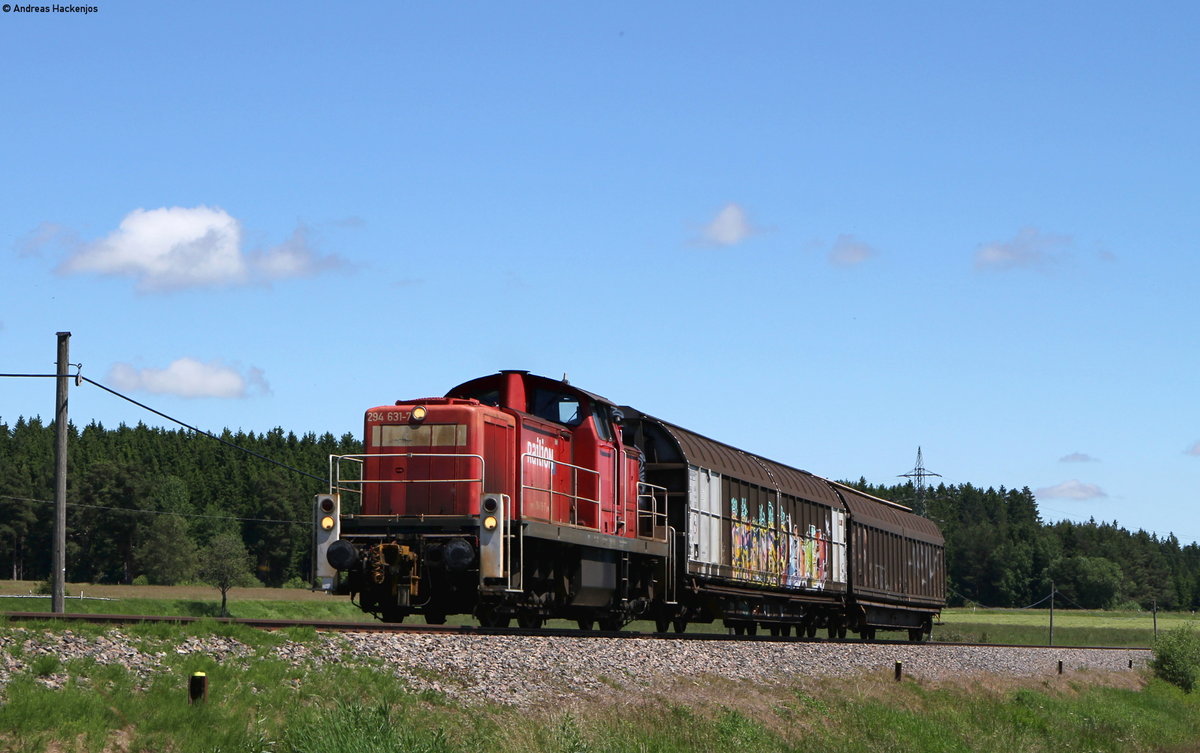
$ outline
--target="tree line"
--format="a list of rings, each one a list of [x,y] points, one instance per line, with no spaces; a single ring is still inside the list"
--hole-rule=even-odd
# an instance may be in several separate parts
[[[220,441],[188,431],[121,425],[113,430],[93,422],[80,430],[71,425],[68,438],[67,581],[76,582],[130,583],[140,578],[151,584],[172,585],[200,577],[198,553],[226,535],[236,536],[248,551],[254,576],[265,585],[278,586],[308,578],[313,495],[325,490],[329,455],[361,453],[361,443],[351,435],[295,435],[278,428],[265,433],[223,431]],[[12,426],[0,420],[0,577],[34,580],[48,578],[53,520],[54,428],[36,418],[19,418]]]
[[[121,425],[113,430],[95,422],[69,432],[67,580],[77,582],[177,584],[200,577],[200,551],[236,538],[249,554],[254,576],[268,586],[295,584],[309,577],[313,495],[325,490],[329,455],[361,453],[361,442],[351,434],[296,435],[278,428],[265,433],[223,431],[220,442],[187,430]],[[999,607],[1023,607],[1044,601],[1053,583],[1062,607],[1196,609],[1200,606],[1200,546],[1121,527],[1117,522],[1043,522],[1030,489],[982,489],[969,484],[936,486],[919,499],[912,483],[880,487],[861,479],[851,485],[873,495],[908,505],[935,521],[945,535],[949,601],[953,604],[973,603]],[[0,419],[0,577],[35,580],[48,578],[53,516],[54,429],[37,418],[18,418],[12,426]]]
[[[969,484],[945,485],[927,489],[920,500],[913,484],[878,486],[861,479],[851,485],[876,496],[903,504],[936,522],[945,536],[949,602],[953,605],[974,604],[1001,607],[1047,606],[1052,584],[1057,596],[1056,605],[1089,608],[1200,609],[1200,547],[1194,542],[1183,546],[1173,533],[1163,538],[1143,530],[1131,531],[1116,522],[1042,522],[1035,498],[1030,489],[980,488]]]

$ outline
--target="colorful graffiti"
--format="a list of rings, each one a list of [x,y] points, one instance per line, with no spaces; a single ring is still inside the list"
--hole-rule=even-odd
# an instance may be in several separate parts
[[[764,584],[823,589],[829,575],[829,536],[810,524],[806,532],[800,532],[789,514],[780,509],[777,526],[775,505],[773,501],[759,508],[756,520],[750,515],[746,498],[730,499],[732,539],[731,546],[731,561],[734,578]]]

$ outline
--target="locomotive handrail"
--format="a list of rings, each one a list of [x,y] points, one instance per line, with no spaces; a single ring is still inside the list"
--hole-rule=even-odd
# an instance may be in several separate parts
[[[658,541],[666,541],[668,536],[667,516],[666,505],[668,490],[664,487],[644,482],[638,482],[637,511],[637,524],[636,533],[638,537]],[[645,499],[651,500],[648,508],[644,510],[641,502]],[[662,506],[659,505],[658,490],[663,493]],[[643,524],[645,524],[647,533],[643,533]]]
[[[599,489],[599,472],[591,469],[527,452],[522,454],[521,467],[521,487],[523,491],[528,490],[546,493],[550,495],[551,510],[550,514],[552,520],[553,512],[553,501],[556,496],[565,497],[572,501],[570,525],[591,530],[600,530],[600,500],[584,497],[576,493],[575,494],[538,487],[526,483],[526,477],[527,460],[531,458],[541,467],[548,469],[552,478],[557,465],[572,469],[572,489],[577,492],[579,487],[578,476],[578,471],[584,471],[597,477],[597,489]],[[578,509],[575,503],[584,502],[595,506],[595,518],[598,523],[594,526],[583,525],[579,523]],[[522,507],[523,509],[526,496],[522,493]],[[521,514],[525,514],[522,508]]]
[[[482,485],[485,477],[484,458],[477,454],[443,453],[372,453],[370,454],[329,455],[329,466],[330,493],[345,492],[361,494],[363,486],[376,484],[465,483],[478,483]],[[384,458],[435,458],[474,459],[479,461],[480,469],[478,477],[464,478],[434,479],[341,479],[341,461],[348,461],[363,465],[366,460]],[[342,486],[344,484],[357,486]]]

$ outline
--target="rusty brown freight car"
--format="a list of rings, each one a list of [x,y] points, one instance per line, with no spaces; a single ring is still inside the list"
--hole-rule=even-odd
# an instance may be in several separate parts
[[[676,535],[675,575],[680,585],[677,605],[656,616],[660,625],[720,619],[738,632],[754,632],[761,626],[778,635],[813,633],[825,627],[831,636],[844,637],[848,630],[869,639],[878,630],[907,630],[913,640],[926,636],[944,600],[943,540],[935,525],[904,507],[703,436],[625,407],[627,440],[644,450],[646,480],[669,490],[671,523]]]

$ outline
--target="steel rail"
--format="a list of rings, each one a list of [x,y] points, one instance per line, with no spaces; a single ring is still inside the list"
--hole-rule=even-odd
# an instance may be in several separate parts
[[[71,613],[59,614],[43,612],[0,612],[0,617],[16,622],[35,621],[85,622],[99,624],[123,624],[156,623],[193,624],[203,621],[243,626],[267,630],[306,628],[330,632],[366,632],[461,635],[535,637],[613,638],[704,641],[744,641],[768,643],[809,643],[814,644],[911,646],[1081,650],[1116,650],[1150,652],[1152,648],[1131,646],[1083,646],[950,642],[928,641],[836,639],[787,637],[766,635],[738,636],[721,633],[692,633],[585,630],[570,628],[491,628],[470,625],[437,625],[366,622],[219,617]]]

